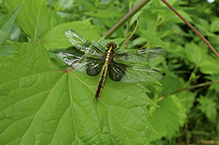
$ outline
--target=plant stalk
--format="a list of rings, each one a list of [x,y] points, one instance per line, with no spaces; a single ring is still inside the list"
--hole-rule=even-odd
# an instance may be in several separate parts
[[[195,33],[205,42],[217,57],[219,58],[219,55],[212,45],[206,40],[204,36],[202,36],[202,34],[197,31],[186,19],[182,17],[183,16],[179,14],[166,0],[162,0],[162,2],[166,4],[171,10],[183,20]]]
[[[116,24],[105,34],[104,35],[105,38],[108,38],[110,36],[120,27],[126,22],[135,14],[151,0],[143,0],[131,10]]]
[[[175,94],[184,90],[190,90],[196,88],[205,86],[215,83],[219,83],[219,80],[215,80],[215,81],[208,82],[195,85],[183,88],[173,92],[167,95],[162,97],[161,99],[160,97],[160,101],[166,97],[170,95],[171,95]]]

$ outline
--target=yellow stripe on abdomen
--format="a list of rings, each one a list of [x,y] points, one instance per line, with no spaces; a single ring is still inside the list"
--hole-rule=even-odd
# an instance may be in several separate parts
[[[106,59],[105,57],[105,62],[101,71],[101,75],[100,76],[98,85],[96,91],[94,100],[97,101],[101,94],[103,87],[105,83],[106,77],[107,75],[109,62],[110,58],[110,54],[113,49],[113,47],[112,48],[111,46],[107,52]]]
[[[102,69],[101,74],[99,80],[99,81],[96,91],[95,95],[95,99],[93,100],[97,101],[100,96],[101,93],[104,85],[105,83],[107,73],[108,69],[108,65],[109,64],[105,63]]]

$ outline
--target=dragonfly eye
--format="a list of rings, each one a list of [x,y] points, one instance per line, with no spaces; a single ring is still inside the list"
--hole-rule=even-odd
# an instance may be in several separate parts
[[[107,43],[106,47],[109,48],[112,46],[114,50],[117,46],[114,42],[110,42],[108,43]]]

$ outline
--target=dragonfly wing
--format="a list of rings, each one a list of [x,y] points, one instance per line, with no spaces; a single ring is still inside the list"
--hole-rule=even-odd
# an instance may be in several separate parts
[[[71,29],[67,30],[66,29],[65,34],[66,36],[72,45],[77,47],[78,48],[82,51],[85,51],[87,48],[88,47],[90,46],[90,42],[85,39],[85,38],[75,31]]]
[[[56,56],[58,58],[67,64],[68,66],[73,67],[75,63],[79,62],[81,62],[79,61],[84,59],[84,55],[80,55],[76,53],[65,51],[61,51],[57,53]]]
[[[166,55],[167,54],[167,50],[162,48],[163,47],[153,47],[155,48],[150,48],[138,50],[138,54],[141,56],[145,56],[147,59],[147,61],[150,61],[158,59]]]
[[[87,64],[86,72],[87,70],[87,74],[91,76],[95,76],[99,74],[102,68],[104,63],[103,64],[103,60],[99,59],[91,58],[87,58],[88,60],[86,66]]]
[[[127,51],[129,52],[119,53],[114,56],[114,61],[120,62],[131,63],[139,63],[144,62],[144,63],[149,61],[158,59],[158,58],[162,57],[167,54],[167,51],[164,49],[160,47],[156,47],[154,48],[150,48],[138,50],[129,50]]]
[[[98,44],[92,43],[85,39],[85,38],[75,31],[71,29],[67,30],[65,32],[66,37],[67,37],[71,44],[83,52],[89,54],[87,53],[98,56],[105,54],[104,53],[103,49],[102,51],[102,46],[101,46]]]
[[[131,83],[140,82],[146,82],[150,81],[161,80],[163,77],[163,75],[157,70],[145,67],[135,66],[130,66],[126,68],[126,72],[124,76],[121,81],[124,82],[133,82]]]
[[[111,63],[109,67],[109,76],[112,80],[117,81],[125,82],[130,83],[141,82],[145,82],[159,80],[163,78],[163,75],[157,70],[145,67],[135,66],[130,66],[118,63]]]
[[[69,66],[76,70],[83,72],[85,72],[89,75],[94,76],[99,74],[103,65],[103,63],[102,59],[98,59],[89,57],[85,57],[85,55],[80,55],[76,53],[66,51],[62,51],[56,54],[57,58],[58,58],[64,62]]]
[[[128,66],[124,64],[116,63],[112,63],[110,64],[109,65],[109,69],[108,73],[109,71],[109,76],[112,80],[116,81],[120,81],[124,76],[126,72],[126,69]]]

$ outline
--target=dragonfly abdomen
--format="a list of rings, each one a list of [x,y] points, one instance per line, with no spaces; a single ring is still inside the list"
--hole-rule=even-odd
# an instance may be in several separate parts
[[[106,78],[108,69],[108,65],[109,64],[105,63],[102,69],[101,74],[100,76],[98,85],[96,91],[95,95],[95,99],[93,100],[97,101],[100,96],[101,93],[104,85],[105,83]]]
[[[95,99],[93,100],[97,101],[100,96],[101,93],[104,85],[105,83],[106,78],[109,65],[112,61],[113,57],[112,52],[113,52],[113,48],[111,45],[110,47],[106,53],[105,55],[103,68],[102,69],[101,74],[100,76],[98,85],[96,91],[95,95]]]

